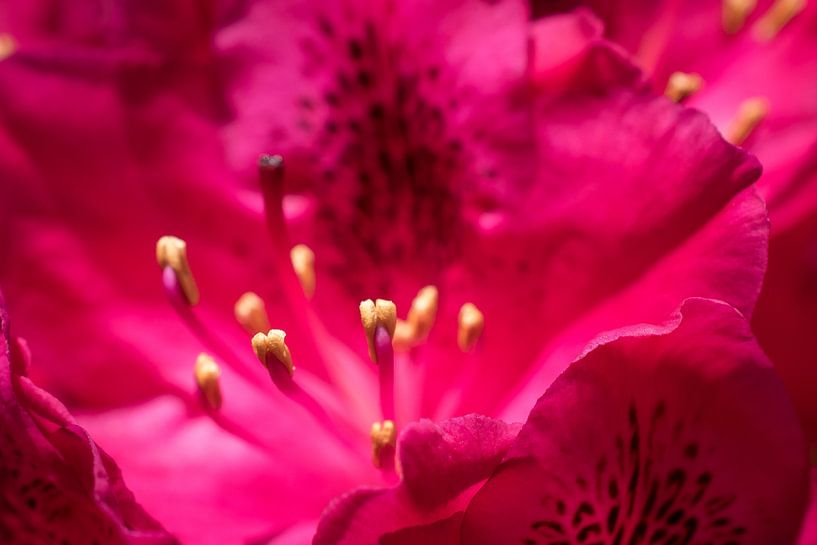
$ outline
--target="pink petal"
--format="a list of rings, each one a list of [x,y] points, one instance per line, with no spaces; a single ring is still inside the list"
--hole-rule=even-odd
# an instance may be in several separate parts
[[[753,327],[760,342],[774,364],[789,392],[800,416],[810,441],[817,441],[817,400],[813,394],[817,389],[817,342],[810,326],[817,321],[817,292],[814,287],[814,279],[817,274],[817,216],[812,216],[773,238],[770,247],[769,268],[753,322]]]
[[[0,422],[3,432],[0,438],[0,512],[0,537],[6,543],[63,543],[109,545],[125,543],[151,545],[172,544],[177,542],[134,501],[133,494],[127,489],[113,460],[98,448],[85,430],[76,424],[61,404],[26,378],[13,374],[9,347],[8,316],[0,297],[0,323],[3,335],[0,339]]]
[[[523,418],[542,391],[598,332],[640,322],[661,323],[686,297],[699,296],[725,300],[749,315],[758,295],[765,265],[765,247],[768,230],[765,208],[749,186],[760,172],[756,160],[724,142],[704,116],[642,91],[611,89],[603,95],[575,93],[539,106],[539,180],[526,195],[529,206],[487,232],[464,264],[464,271],[452,280],[454,302],[473,300],[486,315],[486,330],[477,360],[460,364],[478,367],[458,410],[476,410],[495,414],[505,399],[514,399],[516,410],[504,413],[512,419]],[[449,383],[445,377],[457,367],[436,365],[425,386],[428,406],[435,405]],[[457,351],[449,336],[447,351],[435,356],[435,361],[456,361]],[[448,308],[441,313],[440,324],[455,320],[456,309]],[[514,365],[497,366],[496,361],[511,361]]]
[[[230,543],[261,542],[263,538],[293,531],[299,523],[317,516],[330,499],[362,483],[379,483],[366,455],[352,456],[313,425],[298,427],[300,421],[296,412],[279,412],[278,419],[287,421],[276,425],[271,415],[240,423],[250,430],[259,430],[265,443],[255,444],[219,425],[206,414],[174,398],[165,397],[132,408],[81,416],[89,430],[110,442],[110,454],[127,462],[127,476],[141,502],[185,543],[200,545],[222,545]],[[235,399],[226,398],[224,408],[236,403]],[[262,415],[264,408],[256,405]]]
[[[810,490],[811,496],[808,509],[804,518],[804,523],[799,537],[797,541],[797,545],[817,545],[817,497],[814,495],[817,490],[817,469],[812,469],[810,476]]]
[[[472,544],[514,541],[581,543],[594,541],[619,543],[658,541],[697,542],[737,540],[746,544],[788,543],[796,535],[806,502],[807,467],[803,437],[783,388],[739,313],[727,305],[709,300],[687,300],[678,316],[666,326],[636,326],[602,343],[569,368],[538,402],[505,461],[469,505],[463,524],[463,543]]]
[[[403,468],[403,480],[396,487],[388,489],[360,489],[334,501],[324,513],[314,540],[315,545],[373,543],[384,534],[445,519],[459,511],[470,496],[469,488],[488,477],[514,440],[519,426],[505,424],[484,416],[471,415],[436,424],[424,420],[410,425],[401,435],[398,444],[399,465]],[[443,528],[432,528],[432,533],[451,530],[444,521]]]

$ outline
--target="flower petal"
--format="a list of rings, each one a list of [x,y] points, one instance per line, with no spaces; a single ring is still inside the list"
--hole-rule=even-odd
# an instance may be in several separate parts
[[[396,487],[388,489],[360,489],[335,500],[324,512],[314,540],[315,545],[373,543],[384,534],[445,519],[460,511],[472,493],[469,488],[488,477],[496,465],[502,458],[514,439],[519,428],[484,416],[469,415],[436,424],[426,420],[409,425],[399,439],[398,448],[399,463],[403,471],[403,480]],[[446,534],[450,531],[449,523],[441,522],[442,527],[429,530],[433,535],[440,531]],[[416,536],[415,531],[409,531],[409,535]]]
[[[817,490],[817,469],[812,469],[810,477],[810,488],[811,496],[809,506],[804,519],[804,523],[799,537],[797,541],[797,545],[817,545],[817,496],[814,495]]]
[[[768,226],[765,209],[750,186],[760,172],[756,159],[724,142],[704,116],[644,91],[610,87],[603,93],[574,93],[538,106],[538,182],[526,195],[528,206],[489,228],[464,261],[463,272],[453,277],[448,297],[455,301],[472,300],[486,315],[486,333],[477,360],[461,364],[478,367],[459,408],[496,414],[502,399],[516,398],[518,410],[505,414],[513,420],[523,418],[536,398],[598,332],[640,322],[662,323],[685,298],[696,296],[723,299],[750,316],[763,277]],[[426,382],[427,407],[433,407],[441,397],[456,366],[435,365]],[[442,339],[433,361],[457,361],[457,351],[452,339]],[[455,321],[455,309],[442,309],[440,323]],[[497,366],[497,361],[511,361],[515,365]],[[520,398],[516,385],[527,389]]]
[[[112,459],[98,448],[85,430],[76,424],[61,404],[26,378],[12,371],[11,359],[17,357],[11,353],[8,319],[3,302],[0,296],[0,420],[2,431],[0,438],[0,536],[7,543],[64,543],[112,545],[117,544],[171,545],[177,542],[134,501],[133,495],[125,486],[118,468]]]
[[[746,544],[788,543],[796,535],[807,498],[807,465],[802,434],[783,388],[739,313],[726,304],[701,299],[686,301],[679,315],[669,325],[633,327],[603,343],[572,365],[538,402],[505,461],[469,505],[463,524],[463,543],[476,544],[530,539],[570,543],[591,540],[627,543],[662,539],[681,542],[737,539]]]

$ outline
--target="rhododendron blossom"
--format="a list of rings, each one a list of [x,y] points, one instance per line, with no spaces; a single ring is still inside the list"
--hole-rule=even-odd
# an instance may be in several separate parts
[[[727,138],[758,156],[765,169],[757,188],[767,202],[772,225],[769,272],[754,323],[757,334],[788,387],[812,441],[817,440],[817,405],[813,393],[817,387],[817,368],[813,364],[817,346],[810,332],[817,314],[817,301],[811,280],[814,275],[814,250],[817,239],[814,214],[817,209],[817,173],[814,159],[817,148],[817,95],[812,91],[817,74],[817,4],[800,0],[755,0],[623,2],[611,0],[595,0],[557,3],[532,0],[535,12],[572,9],[579,5],[589,6],[604,19],[608,36],[631,51],[640,65],[648,71],[654,88],[707,113]]]
[[[724,140],[706,116],[656,93],[622,49],[602,38],[602,24],[586,9],[534,20],[524,0],[290,2],[265,0],[234,6],[128,2],[85,11],[36,2],[30,8],[6,8],[16,44],[0,64],[0,226],[3,239],[0,279],[15,332],[29,339],[35,362],[24,368],[7,348],[0,372],[15,390],[2,398],[15,443],[32,436],[23,459],[48,460],[64,434],[82,438],[84,465],[71,453],[33,465],[30,476],[68,495],[109,535],[96,541],[210,544],[397,543],[788,543],[798,531],[807,500],[806,448],[789,400],[747,329],[766,264],[767,215],[753,184],[761,172],[757,159]],[[18,541],[28,534],[93,544],[77,520],[22,507],[28,496],[10,484],[3,489],[0,529]]]

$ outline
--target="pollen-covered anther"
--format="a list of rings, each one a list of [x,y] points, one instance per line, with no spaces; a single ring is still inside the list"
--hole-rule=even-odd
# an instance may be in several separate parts
[[[253,334],[270,330],[271,328],[264,302],[255,292],[246,292],[237,300],[234,306],[234,314],[236,319],[248,333]]]
[[[316,286],[315,261],[315,254],[306,244],[298,244],[291,249],[290,255],[293,268],[299,280],[305,295],[310,300],[314,295]]]
[[[755,23],[752,28],[752,33],[755,38],[760,41],[768,41],[772,39],[798,14],[806,7],[806,0],[777,0]]]
[[[665,95],[672,101],[680,103],[697,92],[703,86],[703,80],[701,76],[694,73],[674,72],[669,79],[665,91]]]
[[[383,468],[386,456],[393,456],[397,438],[397,431],[393,420],[384,420],[382,423],[376,422],[372,425],[370,434],[372,445],[372,458],[374,466],[378,468]]]
[[[286,333],[282,330],[276,329],[271,329],[266,334],[262,332],[257,333],[252,339],[252,346],[255,353],[261,363],[268,368],[272,363],[271,359],[273,358],[285,368],[290,375],[293,375],[295,370],[290,351],[285,342]]]
[[[755,9],[756,5],[756,0],[724,0],[722,6],[722,26],[724,31],[728,34],[735,34],[743,27],[747,19]]]
[[[173,270],[183,295],[187,303],[192,306],[198,304],[200,296],[198,289],[190,268],[187,256],[185,241],[174,236],[163,236],[157,241],[156,250],[157,262],[162,269],[169,267]]]
[[[768,102],[765,98],[755,97],[743,101],[739,106],[738,111],[727,132],[726,139],[731,143],[735,145],[741,145],[752,133],[761,121],[766,117],[769,107]]]
[[[464,352],[470,352],[474,348],[480,337],[484,328],[484,315],[473,303],[465,303],[461,308],[458,317],[458,327],[457,342],[460,349]]]
[[[425,341],[428,336],[436,318],[439,299],[439,294],[436,286],[426,286],[420,290],[413,300],[406,320],[397,320],[393,343],[394,347],[399,350],[407,350],[416,346]]]
[[[194,370],[194,374],[197,385],[205,401],[210,408],[216,410],[220,409],[222,405],[222,396],[220,384],[221,369],[212,357],[202,352],[197,358]]]
[[[11,35],[4,33],[0,33],[0,61],[5,59],[11,56],[15,52],[17,48],[17,44],[15,39]]]
[[[394,337],[397,321],[395,304],[389,300],[378,299],[374,301],[368,299],[360,303],[360,310],[361,322],[363,326],[367,341],[370,356],[373,362],[378,361],[375,343],[375,334],[379,326],[383,327],[387,332],[390,338]]]

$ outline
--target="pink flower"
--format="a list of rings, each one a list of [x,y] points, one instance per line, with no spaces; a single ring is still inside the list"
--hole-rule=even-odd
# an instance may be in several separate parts
[[[601,543],[704,543],[789,544],[797,533],[806,501],[807,469],[802,431],[780,380],[750,334],[747,323],[734,309],[712,300],[687,300],[680,312],[664,325],[628,327],[603,337],[570,367],[539,400],[515,440],[516,429],[486,418],[468,417],[434,425],[424,420],[406,430],[398,446],[405,479],[394,489],[356,491],[332,505],[319,526],[315,545],[376,543],[390,544]]]
[[[5,234],[0,275],[17,326],[38,356],[31,375],[68,404],[78,420],[118,463],[142,506],[185,543],[306,543],[325,503],[346,490],[393,481],[400,469],[405,487],[448,509],[452,496],[488,476],[510,446],[517,428],[476,415],[435,425],[425,420],[477,412],[522,422],[547,386],[601,333],[638,324],[662,324],[689,297],[717,298],[750,316],[765,266],[766,213],[751,184],[760,172],[756,160],[723,141],[705,117],[653,94],[618,50],[601,39],[599,22],[584,12],[531,23],[523,2],[472,2],[352,3],[348,6],[256,2],[246,9],[202,14],[186,3],[127,3],[78,23],[46,4],[50,18],[20,14],[18,51],[0,64],[0,233]],[[234,321],[234,303],[249,289],[262,296],[269,325],[289,332],[258,337],[253,355],[249,335]],[[392,355],[390,313],[368,323],[371,348],[360,330],[359,302],[376,296],[392,298],[410,325]],[[420,459],[428,448],[455,449],[448,482],[424,479],[429,466],[411,466],[414,447]],[[270,330],[252,295],[237,313],[251,333]],[[436,286],[439,303],[408,320],[414,296],[426,285]],[[158,274],[152,253],[158,238],[169,233],[186,239],[187,265],[178,241],[164,238]],[[260,165],[262,198],[248,172],[264,148],[287,157],[265,156]],[[395,429],[404,430],[399,468],[390,468]],[[763,451],[757,457],[776,471],[784,464]],[[447,440],[472,433],[477,425],[481,441]],[[184,266],[189,266],[202,302],[197,300]],[[780,455],[795,457],[796,437]],[[273,236],[271,247],[263,234],[263,218]],[[792,494],[791,518],[797,518],[797,497]]]
[[[559,3],[559,10],[587,4],[604,19],[608,35],[628,49],[651,76],[652,85],[659,91],[670,88],[672,73],[681,72],[702,78],[698,81],[677,80],[676,90],[686,86],[689,93],[685,104],[703,110],[727,137],[757,155],[764,169],[757,188],[768,204],[772,227],[769,270],[752,326],[788,387],[811,441],[817,440],[817,405],[813,393],[817,387],[817,368],[812,364],[817,354],[817,342],[810,330],[817,317],[817,292],[813,287],[817,241],[817,178],[814,159],[817,148],[817,95],[813,91],[817,70],[817,4],[798,0],[760,1],[726,0],[719,2],[683,1],[629,2],[595,0]],[[532,4],[542,12],[550,11],[551,3],[533,0]]]
[[[74,543],[162,545],[177,542],[141,509],[123,483],[119,469],[111,458],[99,449],[61,403],[28,379],[29,357],[27,344],[10,336],[8,315],[0,295],[0,409],[0,537],[3,543]]]

